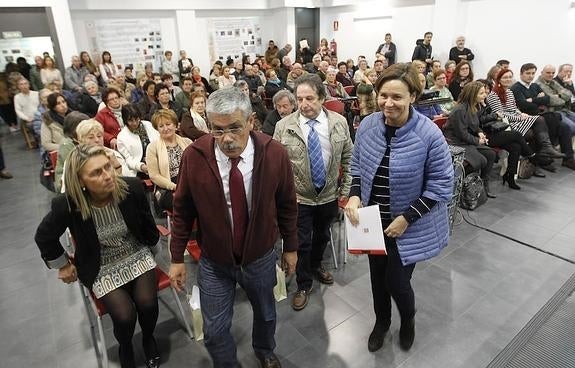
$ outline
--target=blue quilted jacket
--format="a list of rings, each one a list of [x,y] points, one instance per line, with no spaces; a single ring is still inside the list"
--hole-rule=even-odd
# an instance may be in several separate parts
[[[391,211],[394,218],[408,209],[411,203],[422,195],[438,202],[430,212],[410,225],[401,237],[397,238],[399,254],[404,265],[425,260],[435,256],[447,245],[449,233],[447,203],[451,200],[453,184],[453,168],[447,143],[438,127],[430,120],[411,108],[411,117],[405,125],[396,131],[396,136],[391,139],[391,148],[389,172],[390,179]],[[357,133],[353,153],[351,170],[352,176],[361,176],[361,197],[363,206],[367,205],[370,197],[374,176],[387,148],[385,133],[384,115],[379,111],[363,119]]]

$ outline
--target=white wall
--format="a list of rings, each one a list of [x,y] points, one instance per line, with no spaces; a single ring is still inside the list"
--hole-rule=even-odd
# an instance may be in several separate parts
[[[295,43],[293,6],[320,6],[320,37],[336,38],[339,59],[356,58],[363,53],[373,62],[375,49],[381,43],[386,32],[391,32],[398,47],[398,61],[409,61],[416,41],[427,30],[434,32],[434,56],[445,62],[456,35],[464,34],[467,38],[467,44],[477,55],[474,65],[475,75],[482,77],[495,61],[502,58],[511,60],[513,69],[517,71],[522,63],[533,62],[540,66],[549,63],[557,65],[566,62],[575,63],[575,8],[570,8],[571,0],[555,0],[544,2],[537,0],[384,0],[254,0],[239,2],[215,2],[211,0],[166,0],[159,2],[155,0],[69,0],[74,27],[64,0],[20,0],[17,6],[50,6],[54,8],[54,15],[65,60],[87,44],[86,34],[81,29],[81,23],[90,17],[162,18],[173,25],[173,34],[167,46],[174,49],[186,49],[203,71],[209,70],[206,18],[215,17],[233,17],[242,16],[259,17],[262,27],[262,40],[274,39],[278,44]],[[353,18],[391,16],[391,19],[359,20]],[[339,31],[333,32],[333,20],[339,21]],[[0,5],[9,6],[14,2],[0,0]]]
[[[569,8],[569,0],[556,0],[543,2],[536,0],[508,0],[504,1],[490,0],[468,2],[465,34],[470,44],[476,52],[477,56],[474,66],[480,77],[484,77],[488,69],[499,59],[507,59],[511,61],[511,67],[517,74],[521,65],[528,62],[534,62],[540,69],[546,64],[560,65],[567,62],[575,64],[575,8]],[[486,14],[495,14],[492,18]]]
[[[448,59],[448,53],[458,35],[466,35],[467,45],[475,52],[474,71],[476,76],[484,77],[489,68],[499,59],[508,59],[512,62],[511,67],[517,72],[521,65],[528,62],[533,62],[540,67],[546,64],[558,65],[566,62],[575,63],[575,8],[570,8],[571,0],[556,0],[544,2],[537,0],[476,0],[472,1],[450,0],[436,0],[432,6],[425,1],[415,2],[415,6],[399,6],[399,1],[382,0],[374,3],[364,3],[357,6],[322,8],[320,12],[320,37],[335,38],[338,44],[338,56],[340,60],[351,58],[357,60],[357,55],[366,55],[369,61],[373,61],[375,50],[382,41],[384,33],[391,32],[398,49],[398,61],[410,61],[415,44],[415,40],[423,37],[424,32],[431,31],[435,34],[432,43],[435,57],[444,62]],[[353,18],[388,16],[392,19],[385,19],[354,21]],[[333,20],[339,20],[339,31],[333,32]]]
[[[343,60],[350,58],[357,62],[357,55],[365,55],[370,65],[375,60],[375,52],[380,44],[384,42],[384,35],[388,32],[392,34],[393,41],[397,46],[397,61],[403,61],[410,60],[415,44],[415,40],[423,37],[423,33],[432,28],[433,18],[433,6],[403,7],[395,8],[383,0],[376,3],[369,3],[359,6],[349,6],[320,9],[320,37],[325,37],[330,40],[335,37],[338,47],[338,59]],[[333,21],[339,21],[339,31],[333,31]],[[391,19],[373,19],[359,20],[363,18],[390,17]],[[414,26],[414,20],[417,20],[417,26]]]

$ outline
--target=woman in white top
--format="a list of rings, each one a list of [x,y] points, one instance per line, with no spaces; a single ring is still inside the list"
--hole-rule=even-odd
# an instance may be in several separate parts
[[[44,57],[44,63],[42,68],[40,71],[41,79],[43,84],[46,85],[57,82],[61,87],[63,84],[63,79],[60,71],[55,66],[55,61],[49,56]]]
[[[99,64],[99,68],[102,79],[106,85],[110,79],[114,79],[114,77],[117,73],[117,67],[112,63],[111,55],[108,51],[104,51],[101,58],[102,62]]]
[[[135,104],[129,104],[122,107],[122,116],[123,120],[126,124],[119,133],[117,139],[117,150],[121,153],[125,160],[127,169],[126,176],[137,176],[144,179],[148,177],[148,171],[145,154],[148,145],[156,141],[159,137],[159,133],[152,125],[150,121],[141,121],[141,115]]]
[[[226,66],[224,66],[222,72],[222,76],[221,74],[218,78],[218,84],[220,89],[223,88],[232,87],[236,80],[235,76],[231,75],[230,72],[230,67]]]
[[[367,62],[364,58],[359,61],[358,68],[359,66],[358,70],[356,70],[354,74],[353,79],[356,85],[360,83],[366,79],[364,72],[365,73],[367,69]]]

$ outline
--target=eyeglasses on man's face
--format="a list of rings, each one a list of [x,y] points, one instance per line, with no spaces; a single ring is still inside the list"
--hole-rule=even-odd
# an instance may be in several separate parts
[[[237,135],[241,133],[244,129],[246,127],[233,127],[235,128],[225,129],[213,129],[212,128],[211,133],[214,137],[219,138],[229,133],[233,135]]]

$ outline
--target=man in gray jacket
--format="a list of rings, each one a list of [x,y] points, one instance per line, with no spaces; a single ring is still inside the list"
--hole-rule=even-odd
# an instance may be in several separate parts
[[[82,66],[80,58],[76,55],[73,55],[71,61],[72,65],[65,70],[65,85],[66,89],[72,92],[80,92],[83,90],[82,86],[84,82],[84,77],[89,73],[87,69],[83,66]]]
[[[562,119],[570,128],[572,135],[575,135],[575,113],[570,110],[572,94],[568,89],[563,87],[554,79],[555,71],[555,67],[551,65],[546,65],[542,70],[540,75],[536,82],[540,86],[544,93],[550,97],[550,103],[548,107],[550,111],[555,111],[561,114]]]
[[[326,94],[322,81],[317,75],[312,74],[299,77],[295,83],[295,93],[299,110],[278,121],[273,137],[284,145],[292,162],[298,202],[298,260],[296,269],[298,289],[292,300],[293,310],[302,310],[307,305],[312,287],[314,275],[322,284],[333,284],[333,276],[322,267],[322,257],[330,237],[329,232],[331,224],[338,212],[338,200],[345,200],[349,193],[351,182],[350,167],[353,144],[350,137],[346,119],[337,113],[326,110],[322,107]]]

